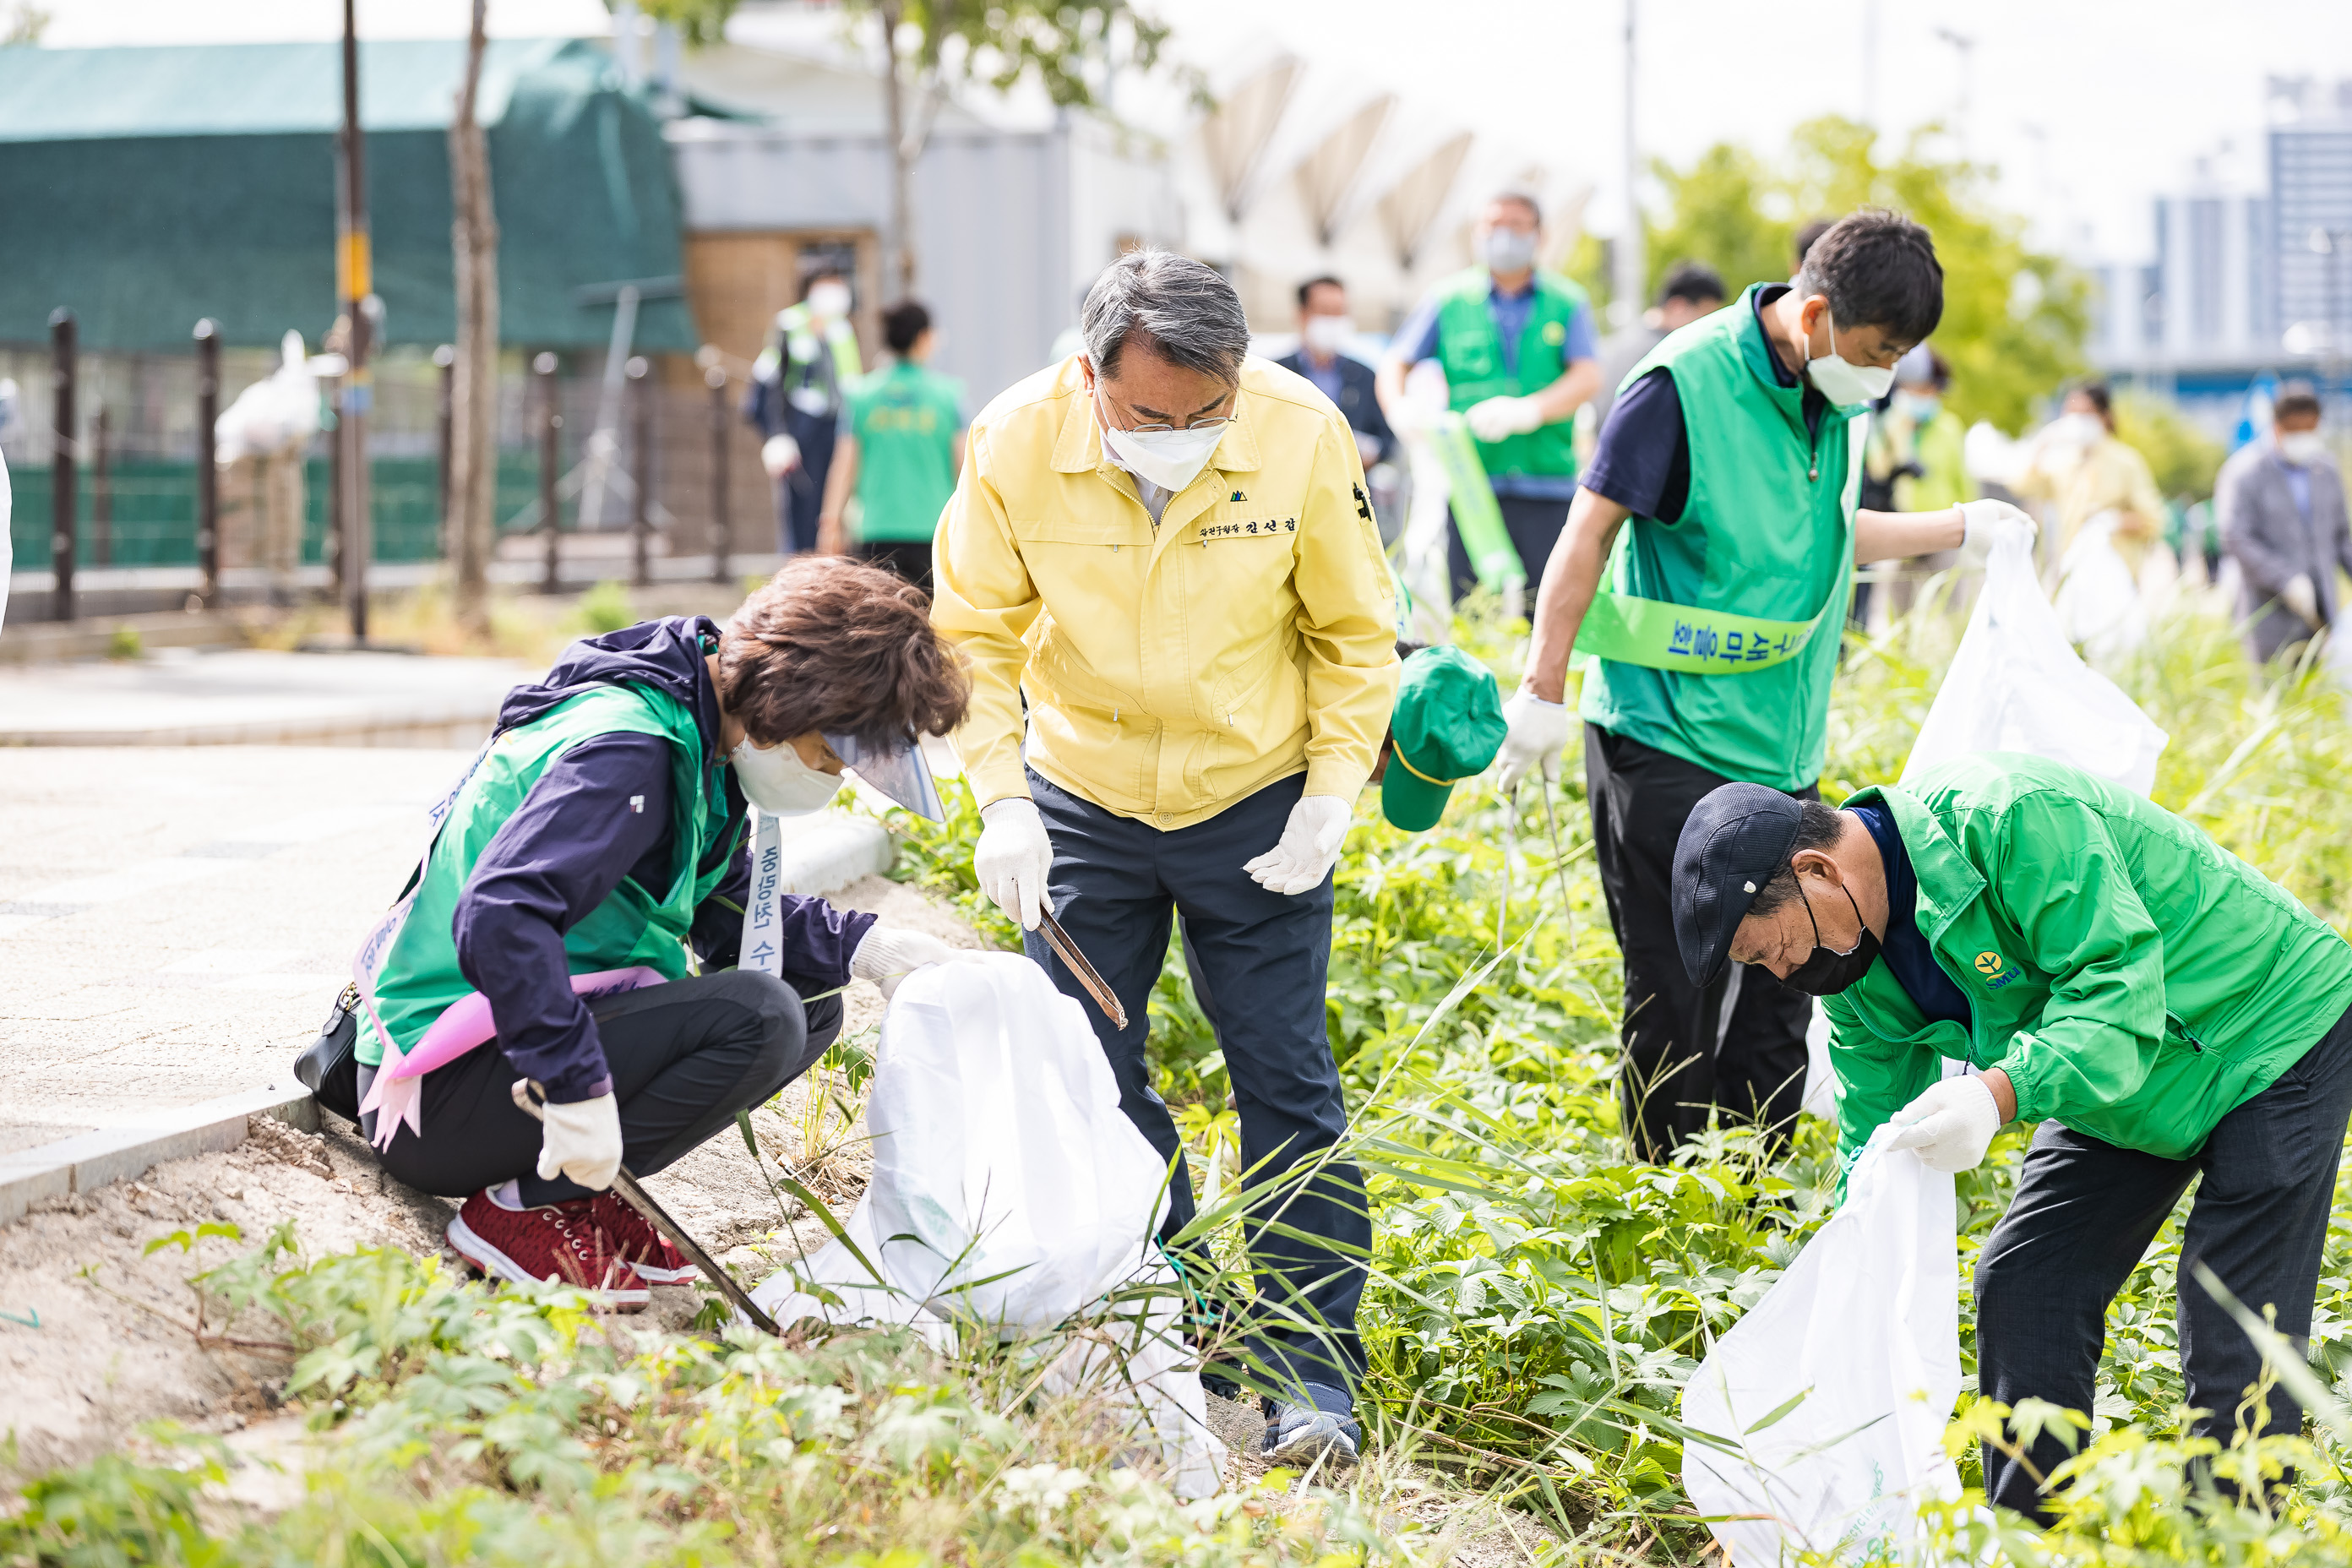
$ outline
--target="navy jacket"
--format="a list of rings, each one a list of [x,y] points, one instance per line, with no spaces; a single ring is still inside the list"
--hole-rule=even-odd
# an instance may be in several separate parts
[[[1340,394],[1334,401],[1351,428],[1375,438],[1380,443],[1379,453],[1382,460],[1395,458],[1397,442],[1378,401],[1374,388],[1376,373],[1370,366],[1344,353],[1336,358],[1341,380]],[[1304,376],[1309,376],[1303,347],[1276,361],[1278,365]]]
[[[455,914],[454,933],[460,970],[490,1004],[501,1047],[520,1070],[541,1080],[555,1101],[569,1103],[609,1091],[610,1080],[593,1016],[570,989],[562,934],[630,877],[658,897],[675,877],[670,742],[638,732],[614,732],[578,742],[551,763],[477,862]],[[640,624],[571,645],[542,681],[509,691],[499,712],[500,731],[529,722],[583,689],[601,684],[642,684],[670,694],[694,712],[709,760],[716,758],[720,715],[704,657],[716,646],[719,627],[707,617],[671,617]],[[851,954],[877,917],[835,910],[823,900],[786,895],[782,917],[782,977],[804,994],[845,984]],[[688,940],[706,971],[736,964],[750,876],[744,837],[746,804],[730,768],[722,773],[730,825],[715,853],[733,856],[733,866],[697,912]]]

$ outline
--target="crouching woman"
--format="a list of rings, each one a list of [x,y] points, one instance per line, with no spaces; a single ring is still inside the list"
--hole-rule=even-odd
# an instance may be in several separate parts
[[[646,1285],[687,1279],[686,1261],[608,1188],[620,1163],[640,1176],[665,1169],[808,1068],[840,1031],[839,989],[855,975],[892,988],[913,967],[951,956],[936,939],[764,888],[774,921],[743,953],[746,911],[754,910],[748,804],[784,819],[818,809],[836,792],[845,764],[912,808],[938,814],[915,737],[954,729],[969,690],[957,660],[930,630],[926,596],[894,575],[833,558],[803,558],[752,595],[724,627],[702,616],[654,620],[572,645],[543,680],[509,694],[493,741],[453,795],[414,886],[414,901],[387,941],[358,1034],[362,1127],[390,1175],[423,1191],[466,1200],[446,1233],[455,1251],[494,1278],[565,1280],[626,1310],[647,1300]],[[485,1004],[493,1039],[425,1072],[391,1099],[381,1026],[405,1056],[440,1019]],[[514,1099],[522,1079],[543,1086],[543,1124]]]

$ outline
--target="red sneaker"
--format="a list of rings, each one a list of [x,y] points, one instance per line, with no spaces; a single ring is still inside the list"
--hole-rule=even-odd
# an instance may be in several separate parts
[[[520,1283],[551,1279],[585,1289],[602,1305],[622,1312],[643,1309],[651,1299],[645,1280],[612,1245],[591,1214],[593,1200],[583,1199],[516,1210],[496,1205],[486,1190],[471,1195],[447,1226],[446,1239],[453,1249],[486,1275]]]
[[[602,1230],[612,1251],[629,1263],[642,1279],[652,1284],[676,1284],[694,1279],[700,1272],[628,1202],[609,1190],[596,1194],[591,1201],[590,1218]]]

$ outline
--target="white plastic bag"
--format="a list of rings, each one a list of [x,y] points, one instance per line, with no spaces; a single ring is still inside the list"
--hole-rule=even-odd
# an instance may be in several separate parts
[[[1164,1202],[1168,1168],[1119,1108],[1117,1082],[1084,1012],[1030,959],[1008,952],[921,968],[901,984],[887,1014],[866,1119],[875,1154],[874,1176],[836,1240],[752,1293],[776,1320],[912,1324],[945,1349],[961,1331],[1042,1340],[1083,1314],[1087,1332],[1049,1346],[1048,1387],[1066,1395],[1091,1389],[1124,1403],[1134,1436],[1158,1444],[1172,1486],[1183,1496],[1215,1490],[1221,1465],[1193,1357],[1181,1344],[1177,1279],[1152,1243]],[[1104,1298],[1129,1287],[1115,1313]]]
[[[2169,740],[2117,686],[2082,662],[2035,575],[2030,547],[2022,537],[2004,532],[1990,551],[1984,586],[1955,657],[1905,765],[1902,781],[1906,786],[1936,764],[1978,751],[2018,751],[2067,763],[2146,795],[2152,788],[2158,758]]]
[[[2114,512],[2102,512],[2086,521],[2059,562],[2060,583],[2052,605],[2069,641],[2082,647],[2092,663],[2111,668],[2145,647],[2149,631],[2147,607],[2131,568],[2112,542],[2120,520]]]
[[[1844,1203],[1762,1300],[1719,1341],[1684,1389],[1684,1425],[1722,1441],[1723,1449],[1692,1439],[1685,1447],[1684,1487],[1696,1510],[1718,1521],[1710,1526],[1739,1568],[1793,1562],[1805,1551],[1843,1563],[1906,1561],[1920,1502],[1958,1496],[1958,1476],[1941,1442],[1961,1385],[1957,1315],[1958,1272],[1953,1176],[1930,1171],[1913,1151],[1884,1148],[1895,1129],[1882,1126],[1853,1170]]]

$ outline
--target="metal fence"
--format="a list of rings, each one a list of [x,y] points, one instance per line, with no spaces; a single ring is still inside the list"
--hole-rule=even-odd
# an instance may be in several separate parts
[[[758,461],[758,437],[738,413],[743,384],[683,361],[635,363],[617,400],[605,395],[601,356],[508,353],[499,376],[496,510],[502,559],[545,557],[545,493],[552,489],[558,554],[584,531],[643,539],[616,553],[624,574],[642,575],[660,557],[709,557],[721,573],[725,557],[774,548],[772,490]],[[15,494],[10,532],[16,571],[40,574],[56,562],[52,481],[60,447],[72,461],[74,569],[203,568],[198,356],[73,354],[63,388],[51,348],[0,344],[0,445]],[[368,428],[373,563],[430,562],[442,556],[447,396],[442,370],[426,353],[396,350],[375,363]],[[302,561],[335,565],[336,510],[331,434],[314,437],[304,463]],[[255,563],[258,521],[231,468],[219,487],[218,566],[231,569]],[[267,351],[220,350],[218,408],[276,368],[278,356]],[[609,446],[594,440],[601,413],[612,422]],[[56,422],[60,405],[71,411],[62,441]],[[582,542],[601,559],[616,552]]]

